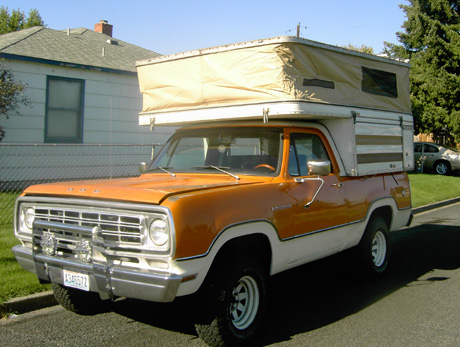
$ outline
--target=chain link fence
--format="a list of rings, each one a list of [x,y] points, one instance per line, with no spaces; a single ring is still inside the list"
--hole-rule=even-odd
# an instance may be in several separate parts
[[[152,144],[146,145],[140,144],[112,145],[40,144],[0,144],[0,224],[13,222],[14,201],[22,191],[30,185],[51,182],[93,179],[129,177],[139,175],[138,164],[143,161],[148,163],[159,149],[160,144]]]

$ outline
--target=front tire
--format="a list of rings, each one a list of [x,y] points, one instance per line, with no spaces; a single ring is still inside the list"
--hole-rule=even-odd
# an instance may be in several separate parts
[[[100,313],[106,311],[106,305],[105,301],[102,301],[97,293],[87,292],[77,289],[66,287],[57,283],[52,283],[52,290],[57,302],[66,309],[72,312],[82,315],[92,315]]]
[[[372,218],[367,226],[363,237],[358,246],[358,254],[360,263],[366,276],[372,278],[377,278],[383,275],[386,271],[388,267],[391,247],[388,225],[382,217],[377,216]]]
[[[195,324],[196,331],[203,341],[212,346],[228,346],[245,344],[254,338],[262,321],[267,299],[267,275],[257,259],[249,256],[241,256],[236,263],[228,264],[217,269],[218,273],[212,278],[211,294],[211,300],[207,317]],[[203,297],[206,301],[210,298]]]

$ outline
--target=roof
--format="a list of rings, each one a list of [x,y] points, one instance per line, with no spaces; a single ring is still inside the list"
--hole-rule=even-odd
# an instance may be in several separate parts
[[[95,70],[123,73],[136,73],[135,62],[138,60],[152,58],[160,55],[160,54],[114,38],[105,34],[84,28],[61,30],[48,29],[42,25],[18,31],[0,35],[0,57],[4,58],[31,61],[48,64]]]

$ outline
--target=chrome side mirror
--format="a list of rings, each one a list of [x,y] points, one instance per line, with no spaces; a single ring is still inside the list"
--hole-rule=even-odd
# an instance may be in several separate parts
[[[140,174],[143,174],[147,169],[147,164],[144,162],[140,162],[139,164],[139,168],[138,166]]]
[[[329,175],[331,172],[331,162],[328,160],[311,160],[307,162],[307,170],[309,175],[324,176]]]

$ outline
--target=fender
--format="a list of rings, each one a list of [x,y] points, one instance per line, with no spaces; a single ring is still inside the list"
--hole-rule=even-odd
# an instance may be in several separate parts
[[[205,254],[187,258],[176,259],[174,268],[174,272],[182,276],[188,274],[194,276],[193,280],[182,283],[178,292],[178,296],[191,294],[197,291],[206,277],[219,251],[229,242],[238,238],[254,235],[261,235],[266,238],[270,246],[272,255],[271,264],[281,261],[273,250],[281,241],[274,225],[269,220],[258,220],[254,221],[248,221],[229,226],[220,232],[216,237]]]

